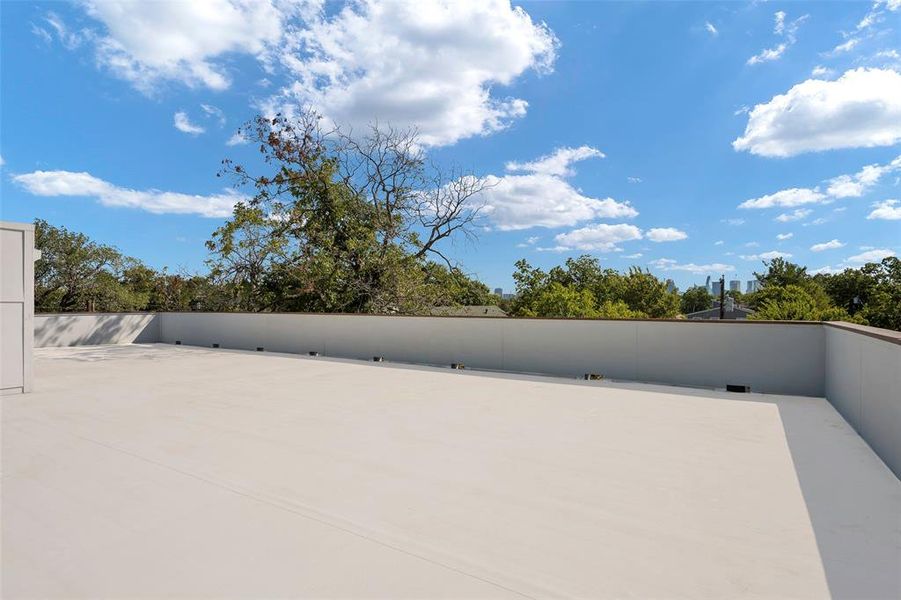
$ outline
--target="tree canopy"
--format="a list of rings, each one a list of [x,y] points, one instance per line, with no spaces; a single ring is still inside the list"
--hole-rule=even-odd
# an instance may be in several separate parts
[[[454,168],[445,171],[432,165],[418,141],[417,131],[375,127],[353,136],[338,129],[323,130],[318,115],[305,111],[298,119],[260,117],[243,127],[242,134],[257,144],[261,159],[251,168],[225,159],[220,174],[252,193],[208,239],[208,273],[174,273],[153,268],[83,234],[36,220],[35,241],[43,256],[35,263],[35,307],[38,312],[160,310],[362,312],[389,314],[427,314],[436,306],[497,304],[514,316],[605,318],[672,318],[714,306],[705,287],[691,286],[681,295],[649,272],[635,266],[623,272],[603,267],[597,257],[583,254],[544,271],[522,259],[514,264],[515,297],[510,301],[491,294],[488,287],[452,261],[446,248],[452,243],[474,243],[479,226],[480,196],[487,181]],[[763,263],[765,270],[754,275],[762,285],[754,294],[726,293],[754,310],[753,319],[846,320],[901,331],[901,259],[890,257],[835,274],[808,274],[806,267],[778,258]]]

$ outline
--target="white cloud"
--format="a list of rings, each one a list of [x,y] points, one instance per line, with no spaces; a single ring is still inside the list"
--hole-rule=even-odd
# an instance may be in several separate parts
[[[753,261],[760,260],[771,260],[777,258],[790,258],[792,254],[774,250],[772,251],[750,255],[741,255],[740,258],[747,260]]]
[[[786,24],[786,13],[782,11],[777,11],[774,16],[775,23],[773,33],[778,36],[783,37],[786,41],[778,43],[775,47],[763,50],[746,61],[746,64],[753,65],[777,60],[782,57],[786,50],[797,41],[796,33],[801,24],[807,19],[808,15],[804,15]]]
[[[785,222],[789,222],[801,220],[805,218],[811,214],[812,210],[808,209],[797,209],[789,213],[783,213],[779,215],[775,218],[775,221],[784,223]]]
[[[879,263],[883,258],[897,255],[892,249],[874,249],[846,258],[845,263],[852,265],[862,265],[868,263]]]
[[[485,204],[481,214],[487,216],[500,230],[515,230],[536,227],[557,227],[574,225],[580,222],[600,218],[631,218],[639,214],[629,203],[619,202],[611,198],[599,199],[584,195],[564,180],[553,176],[535,174],[531,175],[508,175],[501,177],[490,175],[486,178],[488,186],[480,195]]]
[[[826,199],[825,195],[820,193],[818,189],[796,188],[790,188],[757,198],[747,200],[739,205],[739,208],[746,209],[758,209],[769,208],[778,206],[785,207],[794,207],[806,204],[818,203]]]
[[[224,190],[223,193],[205,196],[155,190],[136,190],[120,187],[84,172],[54,171],[36,171],[31,173],[16,175],[11,179],[30,193],[37,196],[51,197],[70,196],[96,198],[103,206],[135,208],[158,214],[196,214],[206,217],[226,217],[231,215],[233,207],[238,201],[243,201],[245,197],[232,190]]]
[[[493,91],[511,84],[528,71],[543,73],[552,69],[559,41],[544,23],[535,22],[523,8],[511,6],[508,0],[463,3],[431,0],[377,2],[373,0],[357,2],[313,20],[307,28],[287,32],[278,56],[295,80],[265,104],[264,109],[289,113],[292,107],[311,106],[336,123],[361,127],[377,119],[398,127],[417,126],[424,145],[447,145],[468,137],[487,134],[502,129],[526,113],[527,102],[521,98],[494,96]]]
[[[616,244],[626,241],[641,239],[643,235],[637,226],[626,224],[594,224],[576,230],[556,235],[554,240],[558,243],[557,249],[597,250],[607,252],[616,250]]]
[[[688,238],[688,235],[683,231],[670,227],[665,228],[655,228],[649,229],[646,233],[646,238],[653,242],[669,242],[683,240]]]
[[[60,16],[50,10],[43,18],[44,23],[49,26],[56,38],[63,47],[69,50],[74,50],[84,43],[93,39],[93,34],[88,30],[73,31],[64,23]],[[39,37],[46,43],[51,43],[53,39],[53,35],[45,28],[32,24],[31,28],[32,32]]]
[[[781,43],[772,48],[762,50],[761,52],[750,57],[745,64],[752,65],[778,60],[784,53],[788,47],[786,43]]]
[[[901,201],[894,199],[890,199],[875,203],[873,205],[874,210],[869,213],[867,219],[871,220],[875,219],[882,220],[901,220]]]
[[[226,141],[226,146],[232,146],[245,144],[250,142],[241,131],[237,131]]]
[[[636,259],[640,258],[644,255],[643,254],[639,252],[640,253],[636,253],[628,255],[624,255],[623,258],[630,259]]]
[[[758,242],[754,241],[750,242],[748,242],[743,245],[748,248],[753,248],[761,246]]]
[[[851,51],[854,48],[860,43],[860,39],[852,37],[840,44],[835,47],[831,52],[832,55],[844,53]]]
[[[521,172],[526,172],[564,177],[574,174],[571,165],[576,162],[592,158],[605,158],[605,153],[586,145],[577,148],[567,147],[559,148],[549,155],[544,156],[534,161],[519,163],[514,161],[508,162],[505,166],[508,171]]]
[[[642,183],[642,179],[638,177],[634,177],[630,176],[631,177],[627,177],[627,181],[632,184],[637,184]]]
[[[792,238],[794,234],[790,232],[790,233],[781,234],[777,234],[777,239],[781,241],[787,240]]]
[[[533,246],[541,239],[540,236],[530,236],[523,242],[517,244],[516,247],[521,248],[527,248]]]
[[[215,119],[220,127],[225,126],[226,118],[224,112],[220,109],[212,105],[206,104],[201,104],[200,106],[203,111],[207,116],[207,117]]]
[[[727,219],[722,219],[721,222],[731,226],[739,226],[745,224],[745,219],[739,218],[731,218]]]
[[[0,166],[1,166],[5,165],[5,161],[2,156],[1,154],[0,157]]]
[[[702,275],[706,274],[721,273],[735,270],[735,266],[721,263],[703,264],[688,263],[680,264],[676,260],[663,258],[654,260],[649,262],[650,265],[661,270],[668,271],[685,271],[694,274]]]
[[[855,147],[889,146],[901,141],[901,75],[893,70],[860,68],[848,71],[835,81],[810,79],[792,87],[787,93],[773,97],[769,102],[756,105],[750,114],[744,135],[733,141],[733,149],[763,156],[786,157],[806,152]]]
[[[833,240],[826,242],[812,245],[809,249],[813,252],[820,252],[828,250],[842,248],[847,244],[841,242],[837,239],[833,239]]]
[[[711,22],[707,21],[705,23],[705,30],[713,36],[718,36],[719,34],[718,30],[717,29]]]
[[[145,2],[130,0],[100,0],[87,2],[86,8],[89,15],[103,23],[107,31],[96,39],[96,53],[98,63],[144,92],[151,93],[160,81],[178,81],[192,87],[201,86],[216,90],[228,88],[231,80],[224,66],[225,54],[240,53],[261,56],[281,41],[284,22],[289,15],[288,3],[273,4],[272,0],[256,0],[249,2],[234,0],[213,0],[185,2]]]
[[[720,246],[724,244],[724,242],[723,240],[719,240],[715,242],[714,243],[715,246]]]
[[[824,274],[836,274],[842,272],[842,268],[836,268],[828,265],[816,269],[809,272],[811,275]]]
[[[865,166],[858,172],[852,175],[842,175],[829,180],[828,194],[836,198],[859,197],[863,195],[876,185],[883,176],[897,170],[901,170],[901,155],[885,165],[874,164]]]
[[[901,169],[901,155],[888,163],[867,165],[855,174],[838,176],[826,181],[827,188],[826,193],[820,192],[820,188],[790,188],[757,198],[748,200],[740,204],[738,208],[749,209],[761,209],[779,206],[784,207],[794,207],[809,204],[826,204],[836,198],[859,197],[870,191],[885,175]],[[835,210],[841,212],[842,208]]]
[[[187,114],[183,111],[177,111],[174,116],[174,124],[175,128],[182,132],[194,135],[200,134],[205,132],[204,128],[191,122]]]
[[[578,148],[562,148],[535,161],[523,163],[512,162],[507,164],[507,169],[517,171],[528,171],[525,175],[511,174],[500,176],[490,175],[486,177],[487,186],[481,193],[479,199],[483,204],[482,212],[498,229],[505,230],[527,229],[533,227],[554,227],[571,226],[581,222],[601,218],[629,218],[637,216],[638,212],[628,202],[619,202],[611,198],[600,199],[587,196],[563,178],[573,174],[571,166],[573,162],[604,155],[595,149],[585,146]]]
[[[825,78],[830,77],[834,75],[834,71],[832,69],[819,65],[818,65],[813,68],[811,72],[811,76],[817,78]]]

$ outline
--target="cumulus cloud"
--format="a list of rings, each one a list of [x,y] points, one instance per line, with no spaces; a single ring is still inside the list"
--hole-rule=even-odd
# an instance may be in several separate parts
[[[573,186],[564,178],[573,174],[572,163],[594,157],[603,157],[602,153],[585,145],[580,148],[562,148],[538,160],[524,163],[513,162],[506,164],[510,171],[524,171],[528,174],[508,174],[501,176],[490,175],[486,177],[487,186],[480,194],[479,201],[483,203],[482,213],[500,230],[525,229],[535,227],[554,227],[571,226],[581,222],[601,218],[629,218],[637,216],[638,212],[628,202],[619,202],[611,198],[601,199],[587,196]]]
[[[879,263],[883,258],[896,255],[895,251],[888,249],[872,249],[850,257],[845,260],[845,263],[851,265],[862,265],[868,263]]]
[[[571,164],[590,158],[606,158],[605,154],[597,149],[589,146],[584,145],[576,148],[563,147],[556,150],[552,153],[533,161],[522,163],[511,161],[504,165],[508,171],[519,171],[558,176],[563,177],[573,175]]]
[[[562,227],[597,218],[631,218],[639,214],[631,205],[610,198],[600,199],[584,195],[563,179],[546,175],[508,175],[501,177],[491,175],[486,178],[488,186],[480,195],[485,204],[482,212],[499,230],[515,230],[536,227]]]
[[[740,204],[738,208],[745,209],[759,209],[775,207],[791,207],[820,202],[826,198],[825,194],[820,193],[818,189],[796,188],[790,188],[757,198],[747,200]]]
[[[646,234],[647,239],[653,242],[667,242],[683,240],[688,238],[688,235],[683,231],[670,227],[665,228],[653,228],[648,230]]]
[[[734,271],[735,267],[729,264],[717,263],[707,264],[681,263],[672,259],[661,258],[649,262],[650,265],[658,269],[666,271],[683,271],[698,275],[720,273],[730,271]]]
[[[94,197],[104,206],[135,208],[158,214],[195,214],[207,217],[226,217],[230,215],[235,204],[247,198],[230,189],[218,194],[204,196],[156,190],[137,190],[120,187],[85,172],[55,171],[35,171],[31,173],[16,175],[11,179],[33,195],[47,197]]]
[[[781,234],[777,234],[777,239],[781,241],[784,241],[792,238],[794,234],[790,232],[789,233]]]
[[[784,94],[775,96],[768,102],[756,105],[750,113],[744,134],[733,142],[733,149],[767,157],[787,157],[807,152],[856,147],[891,146],[901,140],[901,74],[889,69],[859,68],[845,72],[839,79],[832,81],[810,79],[796,85]]]
[[[739,257],[745,260],[750,260],[754,261],[759,260],[772,260],[776,258],[790,258],[792,254],[774,250],[772,251],[750,255],[742,255]]]
[[[706,21],[705,24],[705,28],[708,33],[715,37],[719,35],[719,33],[717,29],[710,21]]]
[[[97,62],[117,76],[126,80],[142,91],[152,93],[160,81],[177,81],[192,87],[205,87],[218,91],[229,87],[231,80],[225,66],[225,58],[230,52],[262,56],[270,48],[278,45],[282,37],[283,25],[291,12],[298,10],[285,3],[274,4],[271,0],[244,2],[236,0],[209,0],[202,2],[138,2],[131,0],[88,1],[86,8],[89,15],[104,24],[106,30],[95,39]]]
[[[176,129],[185,133],[193,135],[197,135],[205,132],[204,128],[191,122],[187,114],[183,111],[177,111],[174,116],[174,125]]]
[[[642,233],[638,227],[628,224],[594,224],[576,230],[556,235],[555,240],[557,244],[556,250],[578,249],[583,250],[596,250],[606,252],[616,250],[619,242],[642,239]]]
[[[777,60],[782,57],[786,50],[797,41],[797,31],[801,24],[807,19],[808,15],[804,15],[790,22],[786,22],[786,13],[783,11],[777,11],[774,16],[775,23],[773,33],[785,40],[771,48],[765,49],[747,60],[745,64],[754,65]]]
[[[874,210],[868,214],[867,219],[872,220],[901,220],[901,201],[894,199],[890,199],[875,203],[873,205]]]
[[[496,87],[509,85],[527,72],[548,73],[555,61],[558,41],[546,24],[535,22],[523,8],[511,6],[509,0],[461,3],[430,0],[378,2],[371,0],[352,3],[331,14],[322,13],[306,27],[286,33],[277,57],[295,81],[265,103],[264,109],[289,113],[292,107],[311,106],[336,123],[364,126],[376,119],[399,127],[416,126],[425,145],[446,145],[471,136],[487,134],[502,129],[527,112],[526,99],[494,96]]]
[[[882,177],[894,171],[901,170],[901,155],[890,162],[882,165],[874,164],[865,166],[858,172],[852,175],[842,175],[829,180],[828,194],[836,198],[859,197],[863,195],[879,182]]]
[[[790,188],[742,202],[738,207],[744,209],[763,209],[775,207],[793,207],[811,204],[824,204],[836,199],[851,197],[859,197],[869,192],[886,175],[896,171],[901,171],[901,155],[888,163],[867,165],[860,169],[857,173],[841,175],[825,181],[826,193],[821,192],[819,187],[811,188]]]
[[[812,209],[797,209],[789,213],[782,213],[775,218],[775,221],[784,223],[796,221],[804,219],[812,213]]]
[[[812,245],[809,249],[813,252],[820,252],[828,250],[842,248],[847,244],[841,242],[837,239],[833,239],[833,240],[826,242]]]

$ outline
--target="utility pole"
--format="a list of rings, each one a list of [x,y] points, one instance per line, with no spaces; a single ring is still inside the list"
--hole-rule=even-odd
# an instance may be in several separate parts
[[[723,273],[720,280],[720,295],[719,318],[720,320],[724,320],[725,316],[725,277]]]

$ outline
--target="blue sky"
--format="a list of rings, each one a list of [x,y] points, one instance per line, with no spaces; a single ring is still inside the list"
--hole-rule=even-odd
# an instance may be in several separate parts
[[[637,264],[684,287],[712,275],[747,280],[763,258],[781,254],[812,269],[837,270],[901,251],[901,2],[616,3],[550,2],[415,3],[221,2],[2,3],[0,135],[2,218],[21,222],[39,218],[86,233],[156,267],[202,271],[206,241],[240,193],[215,176],[223,157],[253,164],[257,150],[232,138],[239,125],[257,113],[309,104],[334,121],[358,126],[375,120],[419,127],[432,157],[441,165],[460,165],[490,179],[478,242],[448,248],[450,254],[489,286],[511,289],[513,264],[519,257],[544,268],[588,252],[615,269]]]

